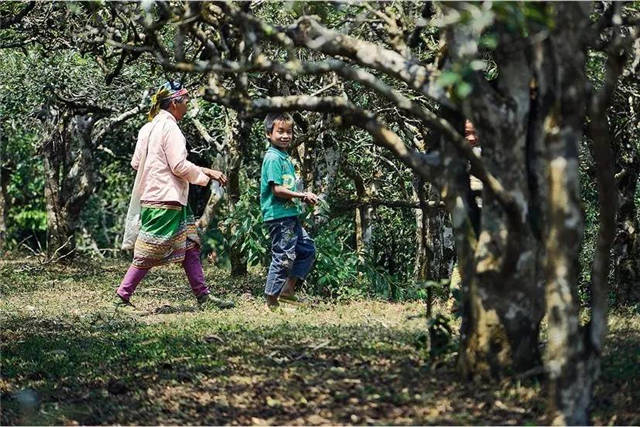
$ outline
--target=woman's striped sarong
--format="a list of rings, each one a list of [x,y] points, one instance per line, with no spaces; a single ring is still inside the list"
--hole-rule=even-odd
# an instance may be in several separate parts
[[[183,206],[178,203],[166,202],[149,202],[141,201],[141,225],[134,249],[133,266],[141,269],[145,269],[173,262],[182,262],[185,257],[185,252],[201,244],[196,230],[194,216],[189,206]]]

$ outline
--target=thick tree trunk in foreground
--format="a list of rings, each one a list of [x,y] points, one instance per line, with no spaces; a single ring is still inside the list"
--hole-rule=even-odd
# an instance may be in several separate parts
[[[497,376],[510,370],[523,373],[539,364],[538,338],[540,321],[544,315],[543,296],[543,285],[539,278],[539,242],[535,237],[524,215],[520,218],[509,217],[501,206],[485,193],[481,214],[480,229],[474,255],[475,271],[475,285],[470,288],[471,310],[468,340],[463,355],[466,370],[476,375],[490,374]],[[477,126],[489,168],[504,184],[506,189],[525,204],[531,199],[526,166],[530,160],[526,154],[526,128],[522,125],[529,105],[521,104],[519,111],[513,111],[513,120],[503,120],[498,112],[490,117],[486,114],[473,115],[482,125]],[[529,93],[526,86],[521,88],[524,96]],[[505,147],[508,140],[513,147]]]
[[[589,111],[592,117],[591,130],[598,177],[600,213],[600,227],[592,274],[591,322],[586,328],[580,328],[577,292],[578,265],[577,260],[583,228],[582,212],[580,207],[578,145],[583,137],[583,127],[587,105],[587,81],[585,73],[586,64],[584,43],[589,23],[589,5],[582,3],[558,3],[556,7],[556,22],[565,22],[551,33],[543,61],[550,61],[556,70],[549,80],[542,82],[541,93],[555,93],[556,98],[545,120],[545,140],[549,155],[547,208],[549,215],[546,244],[547,252],[547,276],[546,297],[549,328],[546,355],[546,366],[550,381],[551,413],[553,423],[558,425],[571,424],[585,425],[589,422],[588,410],[594,383],[598,376],[600,359],[606,330],[609,251],[614,231],[616,198],[613,190],[613,161],[606,117],[605,113],[612,88],[605,85],[590,104]],[[608,83],[614,87],[618,72],[614,70],[615,77]]]
[[[452,214],[457,243],[466,240],[469,248],[466,255],[458,253],[459,264],[468,317],[463,326],[459,365],[463,375],[482,376],[497,376],[510,372],[525,372],[541,364],[538,343],[539,325],[544,313],[544,290],[541,272],[541,244],[528,217],[537,190],[531,187],[531,168],[537,157],[535,150],[530,150],[529,118],[531,105],[530,88],[532,70],[526,50],[506,47],[524,43],[523,39],[498,24],[500,39],[495,57],[501,72],[493,87],[480,78],[475,80],[476,91],[464,101],[465,114],[475,125],[482,150],[482,159],[488,171],[499,180],[514,202],[508,207],[484,188],[480,221],[467,229],[458,229],[455,210]],[[466,207],[463,213],[473,223],[473,212],[477,207],[469,188],[468,174],[456,192],[461,199],[453,209],[460,210],[463,202]],[[450,51],[459,52],[458,44],[464,42],[463,35],[459,41],[455,29],[448,40]],[[475,235],[474,239],[464,238],[471,233]]]

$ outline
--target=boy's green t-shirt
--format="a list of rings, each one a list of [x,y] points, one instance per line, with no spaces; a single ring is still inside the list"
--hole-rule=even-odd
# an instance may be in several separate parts
[[[273,193],[270,184],[272,182],[277,185],[282,185],[292,191],[296,191],[296,180],[295,169],[290,157],[286,152],[271,145],[265,154],[261,171],[260,201],[263,221],[267,221],[286,217],[297,216],[301,214],[301,207],[298,199],[288,200],[276,197]]]

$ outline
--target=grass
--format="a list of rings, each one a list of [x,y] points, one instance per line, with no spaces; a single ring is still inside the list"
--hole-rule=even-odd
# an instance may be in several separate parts
[[[259,273],[238,281],[219,270],[206,267],[207,279],[216,293],[236,300],[236,309],[199,311],[181,270],[176,265],[151,271],[134,296],[135,309],[114,309],[114,291],[128,265],[113,260],[102,265],[81,260],[73,266],[43,266],[27,260],[0,261],[1,366],[0,389],[0,424],[468,424],[546,424],[544,389],[534,381],[462,383],[454,370],[455,353],[448,352],[436,363],[428,359],[424,349],[424,319],[416,317],[424,311],[420,302],[393,304],[380,301],[359,301],[337,304],[316,300],[310,308],[274,313],[265,309],[260,296],[264,277]],[[633,403],[640,401],[640,315],[632,312],[612,315],[602,380],[597,389],[594,423],[639,424],[640,416]]]

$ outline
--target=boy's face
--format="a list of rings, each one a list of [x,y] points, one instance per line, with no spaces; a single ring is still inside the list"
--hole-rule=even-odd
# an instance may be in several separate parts
[[[465,138],[470,145],[472,146],[476,146],[478,142],[475,129],[472,123],[468,120],[466,120],[465,125]]]
[[[293,140],[293,125],[294,124],[279,120],[274,122],[272,132],[266,134],[272,144],[280,148],[285,149],[289,147]]]

